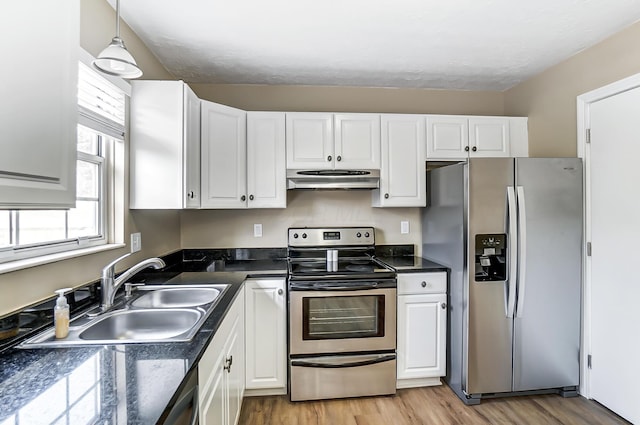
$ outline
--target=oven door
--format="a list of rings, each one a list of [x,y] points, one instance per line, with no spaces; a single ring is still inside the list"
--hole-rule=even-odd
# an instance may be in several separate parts
[[[353,286],[343,285],[333,290],[326,287],[322,290],[297,290],[290,285],[290,301],[290,355],[295,355],[396,350],[396,287],[380,288],[373,284],[370,289],[362,285]]]

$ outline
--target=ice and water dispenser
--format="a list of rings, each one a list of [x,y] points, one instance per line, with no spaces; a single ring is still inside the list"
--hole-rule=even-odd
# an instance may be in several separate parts
[[[490,281],[506,281],[506,250],[507,234],[477,234],[475,237],[475,281],[479,282]]]

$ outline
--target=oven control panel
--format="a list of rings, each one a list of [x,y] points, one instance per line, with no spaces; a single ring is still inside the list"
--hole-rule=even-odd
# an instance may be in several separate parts
[[[375,233],[373,227],[350,227],[346,228],[290,228],[288,231],[288,245],[298,247],[348,246],[372,246],[375,242]]]

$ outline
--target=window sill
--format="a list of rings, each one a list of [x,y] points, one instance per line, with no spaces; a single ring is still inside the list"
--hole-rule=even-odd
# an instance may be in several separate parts
[[[0,274],[11,272],[64,260],[96,253],[125,247],[127,245],[120,243],[116,243],[114,244],[108,244],[72,250],[25,259],[18,260],[0,264]]]

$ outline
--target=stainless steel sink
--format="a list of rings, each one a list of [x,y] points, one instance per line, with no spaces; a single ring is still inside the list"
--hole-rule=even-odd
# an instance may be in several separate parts
[[[189,331],[203,315],[205,311],[194,309],[149,309],[147,310],[125,310],[115,311],[98,319],[85,329],[79,333],[78,337],[83,340],[108,341],[113,341],[118,343],[123,340],[150,341],[160,341],[176,337]]]
[[[142,343],[185,342],[191,340],[214,309],[229,285],[221,284],[203,285],[146,285],[138,288],[133,297],[118,304],[114,309],[95,316],[87,314],[76,318],[71,322],[68,336],[63,339],[55,339],[54,329],[49,329],[24,341],[19,348],[45,348],[90,345],[100,345]]]
[[[131,306],[146,308],[175,308],[199,306],[211,303],[222,293],[218,288],[182,288],[178,287],[174,288],[160,289],[147,292],[131,302]]]

